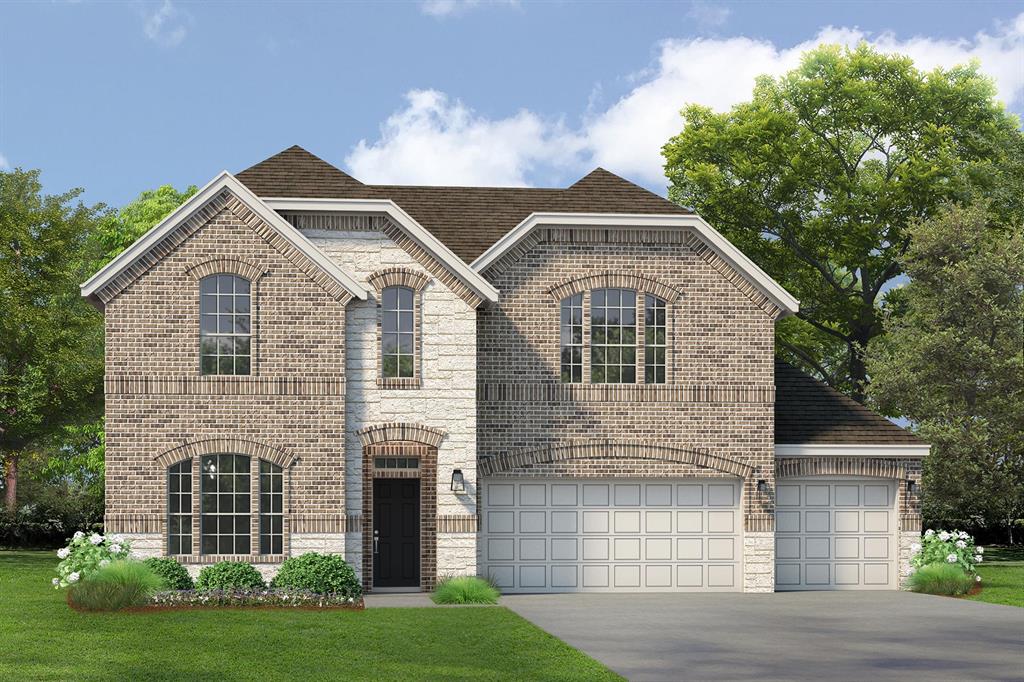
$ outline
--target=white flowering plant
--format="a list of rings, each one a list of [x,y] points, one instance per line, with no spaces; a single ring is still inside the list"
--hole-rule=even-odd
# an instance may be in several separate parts
[[[85,578],[91,573],[117,559],[127,559],[131,551],[131,542],[118,535],[101,535],[97,533],[88,534],[77,531],[67,546],[57,551],[57,556],[61,560],[56,569],[57,576],[51,580],[55,589],[65,588]]]
[[[976,575],[976,564],[983,560],[984,548],[975,546],[973,536],[963,531],[955,530],[951,531],[941,530],[937,531],[929,529],[925,532],[920,544],[916,543],[911,546],[911,565],[915,570],[931,564],[957,564],[969,575],[975,576],[979,583],[981,578]]]

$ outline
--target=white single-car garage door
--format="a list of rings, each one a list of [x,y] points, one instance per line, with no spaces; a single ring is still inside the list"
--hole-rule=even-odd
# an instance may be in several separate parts
[[[739,481],[731,479],[584,480],[495,479],[483,481],[481,556],[480,574],[492,577],[504,592],[660,591],[740,591],[742,587],[742,522]]]
[[[897,589],[896,552],[895,483],[878,479],[850,479],[810,480],[780,479],[777,483],[776,536],[776,590],[814,590]]]

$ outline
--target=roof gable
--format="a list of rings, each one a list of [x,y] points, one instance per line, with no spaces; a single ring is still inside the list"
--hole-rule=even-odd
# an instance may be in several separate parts
[[[776,359],[775,366],[776,399],[775,404],[775,443],[782,444],[925,445],[917,436],[789,364]]]
[[[236,178],[259,196],[346,197],[364,197],[365,185],[334,166],[297,145],[294,145],[239,173]]]
[[[338,300],[346,301],[354,297],[365,300],[368,296],[365,287],[331,260],[303,235],[264,203],[229,173],[224,171],[80,286],[82,295],[100,307],[117,295],[178,245],[185,238],[196,231],[224,207],[229,208],[247,225],[263,237]]]

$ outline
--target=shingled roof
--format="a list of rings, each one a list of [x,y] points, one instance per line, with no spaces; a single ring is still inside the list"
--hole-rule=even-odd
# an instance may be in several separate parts
[[[922,441],[913,434],[789,364],[776,360],[775,367],[776,399],[775,406],[775,443],[780,444],[924,445]]]
[[[666,214],[692,214],[692,212],[601,168],[596,169],[568,188],[472,187],[437,186],[370,185],[362,183],[299,146],[293,146],[237,174],[238,179],[259,197],[379,199],[391,199],[466,262],[470,263],[532,213],[539,212]]]

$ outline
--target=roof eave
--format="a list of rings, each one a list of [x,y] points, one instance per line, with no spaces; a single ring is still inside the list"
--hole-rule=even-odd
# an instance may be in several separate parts
[[[367,289],[353,277],[343,270],[303,235],[275,212],[232,175],[226,171],[222,171],[195,194],[97,272],[80,286],[82,296],[102,310],[102,304],[97,293],[155,246],[197,210],[226,188],[251,210],[281,233],[284,238],[333,278],[355,298],[366,301],[368,294]]]
[[[513,248],[538,226],[545,224],[572,225],[613,225],[630,228],[692,229],[699,233],[718,254],[746,277],[780,308],[779,318],[795,314],[799,309],[799,301],[716,230],[698,215],[656,214],[536,212],[531,214],[478,257],[471,265],[474,270],[481,273]]]

